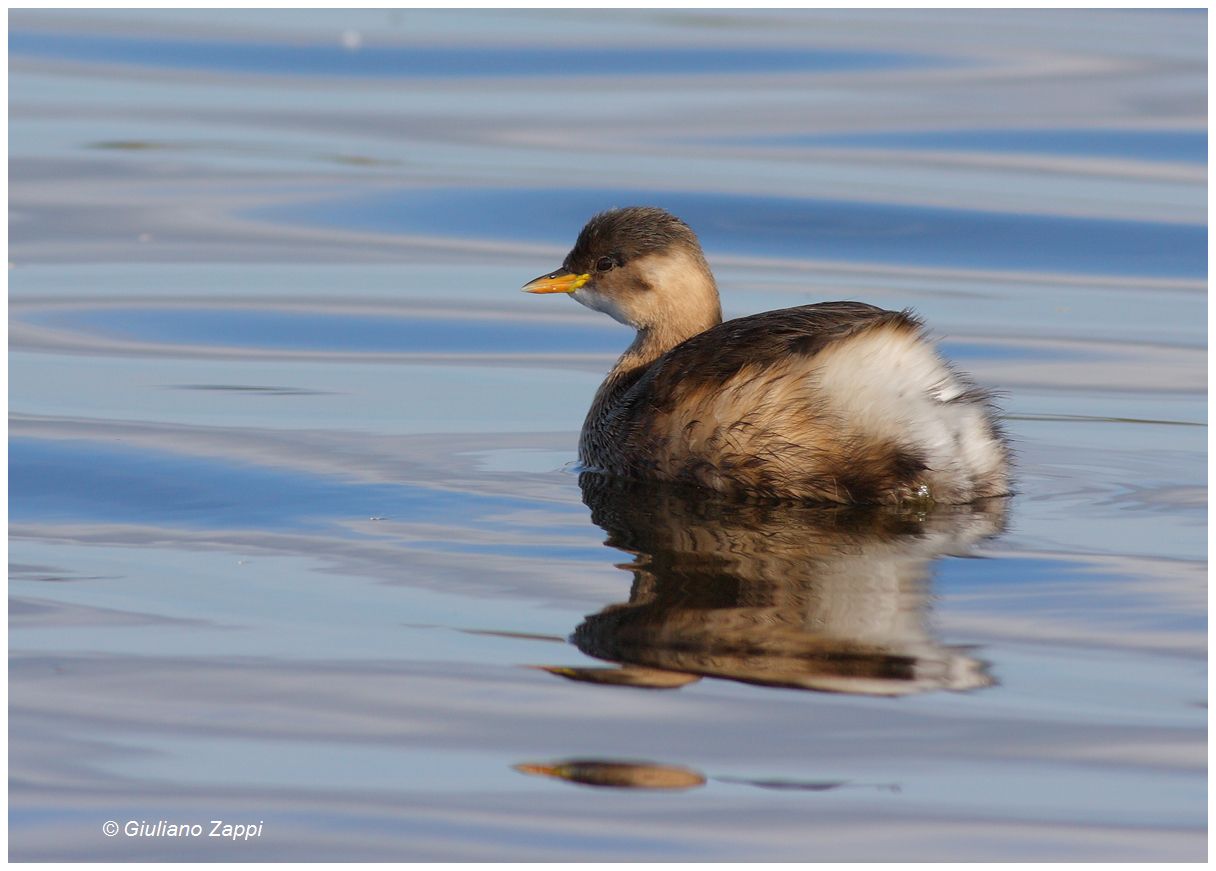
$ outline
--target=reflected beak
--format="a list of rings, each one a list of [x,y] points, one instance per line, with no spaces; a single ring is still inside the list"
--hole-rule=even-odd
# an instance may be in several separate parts
[[[524,285],[522,291],[539,294],[552,293],[573,293],[586,284],[590,278],[590,274],[574,274],[558,270],[539,277]]]

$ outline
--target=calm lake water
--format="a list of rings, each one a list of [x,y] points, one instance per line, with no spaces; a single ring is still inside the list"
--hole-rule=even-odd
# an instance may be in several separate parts
[[[1203,12],[1069,11],[463,11],[239,11],[15,12],[10,15],[10,849],[13,860],[1202,860],[1206,853],[1206,23]],[[999,392],[1018,460],[1018,495],[994,504],[903,516],[788,507],[735,509],[577,474],[576,435],[598,381],[630,338],[625,328],[563,299],[520,295],[520,284],[556,266],[590,213],[631,202],[668,206],[703,238],[729,316],[841,297],[919,311],[960,366]],[[203,825],[198,838],[127,835],[160,822]],[[208,837],[212,820],[262,826],[247,841]]]

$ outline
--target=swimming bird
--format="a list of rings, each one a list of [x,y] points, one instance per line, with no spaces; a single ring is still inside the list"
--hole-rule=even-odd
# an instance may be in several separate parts
[[[530,293],[562,293],[635,329],[637,334],[597,391],[582,429],[578,455],[584,467],[627,478],[685,483],[736,496],[854,504],[961,503],[1008,493],[1008,453],[987,392],[976,387],[941,358],[915,315],[851,301],[828,302],[770,311],[723,322],[717,285],[694,231],[678,217],[656,207],[627,207],[602,212],[587,222],[560,268],[523,286]]]

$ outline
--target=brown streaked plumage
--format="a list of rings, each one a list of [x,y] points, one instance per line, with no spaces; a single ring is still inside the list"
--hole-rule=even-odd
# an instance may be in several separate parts
[[[939,357],[914,316],[857,302],[832,302],[773,311],[723,322],[715,281],[693,231],[677,218],[658,208],[634,207],[603,212],[587,223],[560,269],[531,282],[523,289],[538,293],[561,292],[636,329],[638,334],[597,391],[580,438],[580,460],[588,467],[626,477],[687,483],[734,495],[847,503],[898,503],[914,499],[958,503],[1008,493],[1008,454],[986,394],[969,383]]]

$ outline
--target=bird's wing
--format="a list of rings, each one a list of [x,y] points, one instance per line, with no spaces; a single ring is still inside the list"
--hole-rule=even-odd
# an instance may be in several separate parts
[[[745,370],[750,374],[794,361],[813,357],[831,345],[863,331],[882,325],[899,326],[915,331],[920,330],[920,323],[910,313],[886,310],[861,302],[841,301],[790,308],[753,315],[724,322],[682,343],[656,362],[629,393],[653,409],[664,410],[691,393],[725,387]]]

